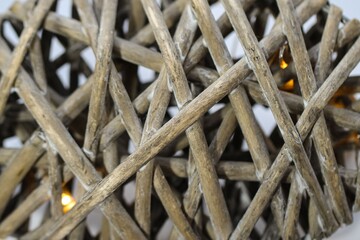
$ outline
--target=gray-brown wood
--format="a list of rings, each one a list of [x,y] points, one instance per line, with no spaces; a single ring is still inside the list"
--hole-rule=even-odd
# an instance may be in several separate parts
[[[13,157],[9,164],[6,167],[7,170],[1,174],[0,179],[0,187],[3,189],[0,198],[1,199],[0,210],[4,208],[17,184],[21,181],[28,172],[35,162],[44,152],[42,145],[43,141],[40,137],[44,134],[40,131],[35,131],[29,139],[24,145],[21,150],[16,153]],[[59,107],[56,112],[58,117],[67,125],[87,106],[89,98],[91,87],[91,79],[81,88],[80,88]]]
[[[358,19],[352,19],[344,25],[344,27],[339,33],[337,39],[337,41],[340,46],[344,46],[345,43],[354,38],[354,36],[358,36],[360,33],[360,23]]]
[[[11,87],[13,87],[16,77],[22,62],[33,39],[34,38],[39,27],[54,1],[55,0],[42,0],[37,4],[32,13],[32,16],[25,25],[25,28],[20,36],[19,43],[14,50],[12,56],[11,61],[8,62],[7,67],[1,78],[0,85],[0,115],[3,114],[7,99],[10,94]]]
[[[245,60],[241,60],[230,69],[220,79],[210,86],[201,94],[182,109],[182,117],[176,116],[164,125],[147,143],[140,147],[109,175],[105,179],[102,183],[98,185],[84,197],[83,202],[75,206],[73,211],[69,212],[67,216],[61,219],[57,222],[55,227],[59,228],[65,223],[69,224],[69,220],[71,217],[71,224],[75,224],[91,209],[95,206],[97,202],[102,201],[105,197],[104,191],[100,194],[94,194],[99,190],[104,188],[111,192],[118,186],[133,174],[145,163],[150,159],[171,141],[189,125],[193,123],[204,112],[214,103],[220,100],[227,93],[236,87],[239,82],[238,79],[243,79],[251,72],[247,67]],[[279,26],[276,31],[263,40],[264,49],[275,52],[276,48],[275,45],[280,46],[284,38],[279,38],[281,36],[281,30]],[[302,5],[299,11],[303,20],[311,16],[311,11],[316,12],[316,7],[320,8],[321,4],[312,6],[314,8],[308,8],[309,1]],[[354,61],[352,65],[348,65],[343,69],[332,76],[333,81],[344,73],[350,71],[354,66]],[[319,109],[313,107],[315,102],[311,102],[306,110],[316,114]],[[322,105],[325,105],[329,99],[324,98],[325,93],[322,91],[318,100],[323,100]],[[305,115],[311,124],[316,119],[316,115],[312,114]],[[288,160],[281,162],[286,167],[282,170],[285,171],[289,163]],[[279,39],[277,43],[273,41],[274,37]],[[147,149],[146,154],[143,153],[141,149]],[[312,124],[306,126],[309,130]],[[269,193],[266,197],[271,197]],[[207,95],[208,92],[213,94]],[[174,122],[178,123],[173,126]],[[350,58],[354,58],[353,54]],[[138,159],[142,159],[141,163]],[[85,203],[84,210],[82,208]],[[303,11],[307,9],[310,11]],[[188,123],[185,125],[181,124]]]
[[[360,59],[359,20],[345,17],[339,8],[322,0],[280,0],[276,1],[234,0],[191,1],[187,0],[118,0],[74,0],[70,15],[64,16],[64,9],[51,1],[41,7],[35,0],[15,1],[8,11],[0,15],[0,72],[4,89],[0,134],[0,187],[2,191],[0,198],[0,238],[15,237],[21,239],[84,239],[89,236],[101,239],[143,239],[147,238],[192,239],[299,239],[308,233],[313,239],[330,236],[341,225],[351,223],[352,217],[349,206],[355,211],[360,203],[359,172],[352,166],[358,157],[360,121],[356,96],[360,91],[359,76],[348,76]],[[101,209],[102,226],[95,236],[88,221],[96,216],[89,213],[95,208]],[[38,226],[30,229],[34,214],[43,217]],[[45,203],[48,207],[42,213],[36,209]],[[219,16],[216,11],[222,4],[223,10]],[[316,15],[317,22],[306,21]],[[73,200],[67,205],[65,195]],[[31,15],[40,10],[36,18]]]
[[[302,186],[301,180],[297,172],[293,176],[291,184],[287,205],[286,212],[284,220],[284,225],[282,231],[282,238],[285,239],[294,239],[298,238],[297,227],[298,220],[301,206],[302,198],[302,197],[304,190]]]
[[[84,143],[83,149],[87,156],[92,160],[95,158],[101,131],[102,125],[101,121],[104,113],[104,105],[107,88],[107,84],[110,72],[113,43],[114,35],[114,31],[116,16],[117,1],[106,0],[103,5],[101,14],[100,27],[95,33],[98,37],[97,39],[91,38],[92,46],[97,46],[95,53],[96,53],[96,64],[94,72],[94,79],[90,101],[89,106],[89,111]],[[89,22],[89,19],[85,20]]]
[[[53,145],[51,141],[47,139],[46,144],[47,144],[47,148],[48,168],[49,174],[48,172],[49,177],[51,194],[51,215],[55,218],[56,218],[60,217],[63,213],[63,207],[61,203],[62,191],[62,184],[61,167],[59,163],[60,163],[58,159],[57,152],[56,148]]]
[[[228,95],[237,119],[248,145],[253,160],[257,168],[257,173],[261,180],[263,175],[270,165],[270,159],[266,144],[258,124],[251,107],[249,100],[245,91],[244,87],[240,85]],[[203,34],[204,40],[212,56],[217,69],[220,75],[226,72],[233,64],[228,50],[225,44],[224,40],[207,3],[201,0],[201,1],[192,1],[193,8],[198,20],[200,28]],[[284,203],[283,195],[281,190],[279,190],[271,205],[279,230],[283,225],[284,211],[283,207]]]
[[[141,134],[142,129],[140,121],[137,117],[130,100],[123,85],[120,77],[116,72],[114,67],[112,65],[110,77],[110,93],[121,114],[122,120],[130,136],[137,146],[140,144]],[[164,204],[168,203],[166,208],[175,223],[175,225],[180,227],[180,232],[184,234],[187,238],[192,238],[196,235],[190,230],[190,226],[182,221],[178,221],[179,218],[183,220],[186,218],[178,211],[170,210],[169,208],[174,205],[175,198],[170,199],[162,197]],[[142,206],[138,211],[143,214],[150,216],[149,213],[150,208],[147,207],[151,204],[147,198],[143,197],[142,200],[145,201],[135,205],[136,206]],[[146,218],[145,219],[137,218],[138,222],[146,234],[149,235],[150,219]],[[78,7],[88,9],[82,13],[85,17],[87,14],[90,18],[94,18],[90,10],[87,6],[83,6],[87,3],[78,1]],[[163,182],[164,177],[162,174],[160,169],[158,169],[154,180],[164,186],[168,183]],[[160,196],[172,196],[169,186],[168,188],[157,188],[157,191]],[[150,125],[150,129],[155,129],[160,124],[164,114],[160,113],[159,120],[156,120],[155,126]],[[145,181],[151,183],[152,175],[152,169],[145,180]],[[151,194],[151,186],[146,187],[142,182],[141,187],[147,188],[148,193]],[[154,107],[159,108],[156,101],[153,104]],[[142,188],[138,189],[138,191],[144,191]],[[147,222],[148,227],[143,225]],[[166,106],[165,106],[160,109],[166,109]],[[135,214],[138,213],[135,207]],[[90,37],[93,39],[94,34]],[[162,97],[164,96],[160,95],[158,96]],[[165,105],[166,101],[164,101]]]
[[[325,106],[324,112],[325,118],[335,123],[339,126],[344,128],[348,128],[356,130],[360,130],[360,123],[359,119],[360,115],[350,110],[341,108],[337,108],[333,106]],[[208,86],[215,81],[216,81],[219,76],[215,70],[207,69],[202,67],[198,67],[192,71],[190,75],[194,81],[199,82],[205,86]],[[282,98],[283,98],[290,112],[294,114],[299,114],[303,111],[304,107],[303,102],[304,102],[303,98],[299,96],[289,92],[281,91]],[[247,79],[243,83],[252,99],[258,103],[263,105],[268,106],[266,100],[263,95],[259,84],[251,80]]]
[[[355,66],[355,62],[359,61],[359,57],[357,57],[355,53],[360,47],[360,41],[359,38],[352,48],[352,50],[339,64],[324,83],[319,89],[308,103],[303,113],[297,123],[298,130],[303,139],[308,135],[319,114],[323,107],[330,100],[330,96],[326,97],[326,94],[334,94],[335,92],[345,80],[344,76],[350,73]],[[269,196],[275,191],[277,183],[282,177],[287,168],[289,163],[285,158],[285,148],[283,147],[274,163],[266,175],[267,183],[269,184],[262,184],[249,207],[242,220],[238,225],[237,228],[240,232],[237,234],[248,234],[249,228],[251,229],[253,225],[248,227],[249,219],[254,219],[252,224],[255,224],[256,220],[263,208],[265,202],[269,201]],[[263,205],[257,205],[260,201]]]
[[[170,92],[168,88],[168,77],[165,68],[163,68],[159,75],[159,79],[157,85],[150,96],[152,96],[151,102],[149,106],[148,115],[145,122],[141,142],[147,141],[150,136],[159,128],[161,127],[166,111],[168,105],[170,101]],[[147,234],[150,234],[151,220],[151,209],[147,206],[151,206],[151,186],[154,168],[154,164],[151,160],[147,165],[142,168],[137,174],[136,179],[136,190],[135,211],[135,215],[137,220]],[[197,26],[193,18],[193,15],[189,6],[187,6],[181,17],[174,36],[174,41],[180,54],[181,54],[183,61],[187,54],[191,45]],[[157,168],[157,175],[154,176],[154,181],[162,182],[158,178],[162,177],[161,170]]]
[[[287,37],[292,53],[293,58],[301,91],[305,101],[309,101],[317,89],[316,79],[320,86],[327,76],[328,69],[330,68],[331,54],[335,46],[337,29],[341,16],[341,11],[337,8],[331,7],[329,13],[332,19],[328,18],[320,44],[319,57],[315,68],[316,80],[306,49],[305,42],[302,36],[300,25],[294,13],[294,8],[291,2],[286,0],[277,0],[278,4],[284,24],[284,32]],[[338,171],[334,153],[332,147],[330,136],[323,114],[321,113],[319,118],[313,129],[312,137],[322,169],[323,175],[334,210],[337,220],[341,223],[350,223],[352,219]]]
[[[197,171],[199,175],[204,196],[215,231],[219,238],[228,238],[232,229],[232,225],[222,192],[217,177],[211,158],[202,128],[200,122],[195,122],[186,132],[195,161]],[[174,44],[167,29],[159,8],[154,1],[142,1],[145,12],[148,17],[149,21],[153,28],[154,34],[165,61],[164,63],[168,73],[169,83],[169,90],[173,91],[176,99],[177,104],[180,110],[191,101],[192,95],[188,86],[184,70],[181,64],[181,59],[179,53]]]
[[[225,8],[243,46],[246,55],[247,63],[254,73],[262,89],[271,109],[287,147],[288,156],[289,160],[294,162],[298,171],[301,176],[302,184],[305,184],[306,188],[310,196],[315,198],[320,213],[324,221],[325,228],[334,229],[337,224],[335,219],[330,210],[314,172],[308,158],[303,146],[298,132],[293,124],[285,104],[278,91],[276,85],[266,61],[266,59],[249,24],[241,5],[237,4],[233,1],[229,0],[230,1],[224,1]],[[237,237],[237,232],[232,234],[232,238]],[[246,235],[241,237],[247,237]]]
[[[48,106],[47,102],[26,73],[21,73],[21,80],[16,82],[16,86],[19,90],[20,94],[26,103],[33,115],[48,138],[54,145],[61,156],[67,163],[71,170],[75,172],[82,184],[87,189],[97,181],[101,179],[96,171],[74,140],[66,130],[61,122],[54,113],[52,109]],[[133,236],[142,237],[142,234],[120,203],[114,198],[112,198],[102,207],[108,211],[107,217],[111,218],[113,225],[119,224],[117,229],[120,234],[128,234]],[[4,44],[1,44],[1,55],[5,57],[8,56]],[[123,224],[130,225],[124,229],[126,229],[126,233],[119,230],[125,228],[119,226]],[[125,221],[121,218],[128,218]],[[44,233],[40,233],[39,237]],[[75,162],[74,158],[78,159]]]

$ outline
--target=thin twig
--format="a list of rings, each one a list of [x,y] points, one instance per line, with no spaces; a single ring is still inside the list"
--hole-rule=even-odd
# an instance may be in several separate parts
[[[7,99],[10,93],[11,88],[14,84],[16,77],[22,62],[31,43],[34,37],[44,18],[48,12],[54,1],[55,0],[40,0],[33,11],[32,16],[26,24],[25,23],[25,28],[22,33],[19,40],[19,44],[15,48],[11,60],[8,65],[1,78],[0,85],[0,115],[2,115],[4,111]]]

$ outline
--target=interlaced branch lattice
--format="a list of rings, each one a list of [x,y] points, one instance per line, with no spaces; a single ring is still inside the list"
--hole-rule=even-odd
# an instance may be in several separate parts
[[[223,0],[219,1],[193,0],[72,0],[70,17],[63,16],[56,0],[28,0],[15,3],[1,15],[0,60],[0,135],[2,143],[0,150],[0,238],[14,236],[23,239],[159,239],[298,239],[307,235],[315,239],[331,235],[341,226],[352,222],[352,212],[360,210],[360,172],[357,166],[360,124],[359,76],[349,76],[360,60],[360,21],[343,16],[341,9],[322,0]],[[269,135],[262,126],[263,119],[253,111],[259,105],[271,112],[276,123]],[[84,219],[96,207],[102,212],[100,231],[94,234]],[[235,40],[242,56],[235,55],[228,38]],[[18,139],[21,144],[17,148],[7,145],[8,139]],[[52,53],[57,43],[64,50],[54,58]],[[32,228],[32,218],[40,216],[42,221]],[[222,15],[216,19],[213,13],[219,6]],[[95,67],[91,65],[89,51],[95,57]],[[18,40],[13,39],[9,30],[18,35]],[[60,74],[65,67],[70,68],[66,74]]]

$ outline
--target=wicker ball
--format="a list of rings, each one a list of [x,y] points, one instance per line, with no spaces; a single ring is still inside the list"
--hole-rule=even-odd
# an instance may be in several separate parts
[[[360,180],[357,164],[360,124],[359,76],[349,76],[360,60],[360,21],[343,17],[341,9],[322,0],[225,0],[219,1],[193,0],[80,0],[68,1],[67,11],[63,0],[14,1],[7,12],[1,14],[0,63],[0,134],[2,145],[0,149],[0,238],[17,237],[25,239],[119,239],[297,239],[308,237],[318,239],[332,235],[340,226],[352,223],[352,212],[360,210]]]

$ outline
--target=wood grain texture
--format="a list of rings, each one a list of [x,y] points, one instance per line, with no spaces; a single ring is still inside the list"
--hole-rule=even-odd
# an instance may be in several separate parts
[[[359,172],[354,164],[358,156],[360,123],[359,76],[351,72],[360,62],[359,20],[345,17],[341,9],[322,0],[280,0],[274,1],[236,0],[132,0],[75,0],[65,7],[63,1],[14,1],[7,12],[0,14],[0,130],[0,238],[14,237],[20,239],[248,239],[301,239],[307,236],[318,239],[330,236],[338,227],[352,222],[352,212],[359,208],[360,197]],[[90,223],[95,220],[102,222],[96,233]],[[36,226],[33,220],[35,214],[42,217]],[[64,193],[69,194],[71,204],[67,203]]]

